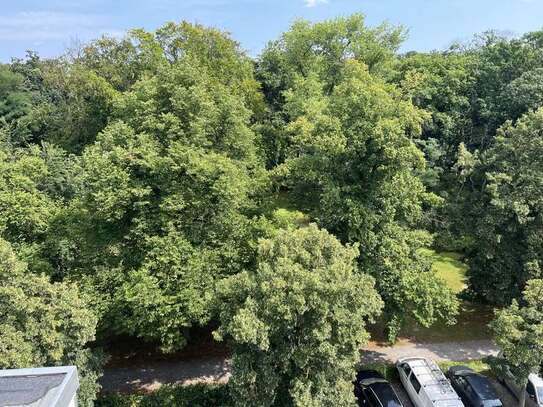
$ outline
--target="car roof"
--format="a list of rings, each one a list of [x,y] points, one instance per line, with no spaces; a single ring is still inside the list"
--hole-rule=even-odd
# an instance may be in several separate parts
[[[494,400],[499,398],[494,388],[488,378],[473,372],[464,376],[465,378],[478,395],[484,400]]]
[[[412,371],[430,399],[433,400],[435,406],[462,406],[460,399],[450,383],[436,364],[431,360],[421,357],[409,357],[399,359],[397,363],[398,368],[401,364],[406,363],[410,367]]]

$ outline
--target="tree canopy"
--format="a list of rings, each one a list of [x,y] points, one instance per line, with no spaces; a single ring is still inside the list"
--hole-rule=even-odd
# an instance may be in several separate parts
[[[77,365],[79,369],[81,388],[78,396],[81,406],[91,406],[98,389],[96,381],[99,375],[99,368],[102,356],[85,348],[89,341],[94,340],[97,318],[89,308],[88,303],[81,295],[76,285],[67,283],[51,283],[46,276],[33,275],[26,272],[26,264],[17,259],[8,242],[0,238],[0,368],[5,369],[39,366]]]
[[[245,271],[222,282],[219,291],[218,302],[221,325],[216,336],[231,340],[233,349],[233,371],[232,384],[238,406],[314,406],[351,405],[353,401],[351,383],[354,367],[358,360],[360,348],[370,337],[364,328],[368,319],[373,319],[380,311],[382,304],[371,277],[356,270],[357,248],[342,245],[336,238],[313,224],[299,229],[281,231],[274,238],[259,242],[256,271]]]
[[[491,326],[495,336],[495,340],[502,350],[502,358],[520,386],[525,389],[528,380],[528,376],[532,373],[539,373],[543,359],[543,303],[542,299],[543,289],[543,280],[535,279],[528,282],[522,296],[522,305],[514,299],[511,306],[497,312],[496,317]],[[524,407],[525,392],[522,392],[519,402],[519,407]]]
[[[333,405],[349,403],[349,377],[360,345],[367,340],[366,321],[377,318],[386,325],[389,340],[394,341],[408,322],[426,327],[439,322],[454,323],[460,300],[432,270],[424,247],[458,252],[470,262],[469,286],[463,297],[507,307],[516,299],[524,307],[523,294],[541,277],[543,168],[543,32],[535,32],[512,38],[488,32],[442,51],[400,53],[406,29],[388,24],[369,26],[361,14],[315,22],[298,20],[253,59],[227,32],[186,22],[168,23],[154,31],[134,29],[121,38],[103,37],[71,48],[58,58],[42,58],[34,52],[0,67],[0,243],[6,285],[0,299],[5,302],[3,351],[10,365],[73,363],[82,354],[82,366],[90,366],[94,335],[101,344],[121,336],[145,340],[165,352],[179,351],[190,341],[195,327],[213,329],[235,349],[234,387],[239,405]],[[14,341],[20,341],[25,350],[13,353]]]
[[[478,178],[480,189],[480,195],[473,198],[470,208],[465,210],[474,218],[473,233],[477,237],[470,253],[470,281],[475,291],[492,302],[506,304],[514,298],[518,298],[526,282],[531,279],[541,277],[541,266],[543,259],[543,241],[541,237],[543,178],[541,173],[543,148],[543,108],[522,117],[515,124],[508,122],[498,132],[494,145],[483,156],[474,176]]]

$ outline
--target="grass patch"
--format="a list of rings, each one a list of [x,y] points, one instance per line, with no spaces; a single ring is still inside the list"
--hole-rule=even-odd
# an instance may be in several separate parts
[[[452,366],[463,365],[461,366],[466,366],[470,368],[476,372],[482,374],[486,376],[492,377],[494,376],[491,370],[489,365],[482,360],[468,360],[470,361],[451,362],[453,361],[439,362],[438,364],[442,371],[445,372]]]
[[[422,327],[413,321],[409,321],[401,334],[402,338],[409,339],[416,342],[429,343],[464,341],[489,339],[491,335],[487,326],[493,317],[493,307],[466,302],[460,303],[460,309],[456,324],[451,326],[441,322],[436,323],[428,328]]]
[[[407,339],[411,341],[422,343],[432,343],[489,339],[491,335],[488,329],[488,323],[493,319],[493,307],[462,300],[456,324],[452,326],[439,322],[428,328],[422,327],[414,321],[407,321],[406,325],[400,333],[400,339]],[[428,249],[422,249],[421,253],[426,255],[432,260],[432,266],[438,277],[442,278],[457,295],[466,287],[466,275],[468,268],[466,264],[462,262],[460,254],[449,252],[438,252]],[[378,342],[386,342],[383,332],[385,325],[381,322],[370,328],[372,338]]]
[[[464,290],[466,287],[466,274],[469,267],[461,260],[461,256],[459,253],[449,252],[439,252],[429,249],[422,249],[421,252],[429,257],[432,262],[432,267],[438,277],[444,280],[450,288],[452,290],[457,294]]]

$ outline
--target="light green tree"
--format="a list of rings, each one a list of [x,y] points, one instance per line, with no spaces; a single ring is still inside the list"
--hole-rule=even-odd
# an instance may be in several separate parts
[[[332,235],[312,224],[303,228],[280,231],[272,239],[260,241],[256,270],[243,272],[222,282],[217,299],[221,325],[216,334],[217,338],[229,340],[233,350],[233,374],[231,383],[236,403],[240,406],[346,406],[354,403],[351,382],[361,346],[370,338],[365,328],[367,321],[373,319],[381,311],[382,303],[374,287],[374,280],[366,274],[356,271],[357,248],[343,245]]]
[[[522,390],[518,406],[524,407],[527,381],[530,373],[539,373],[543,359],[543,280],[537,279],[529,281],[522,295],[522,300],[520,304],[514,299],[512,306],[498,311],[494,320],[491,325],[495,340],[503,352],[503,362],[515,377]]]
[[[0,239],[0,368],[18,368],[67,365],[76,365],[79,371],[81,386],[78,398],[82,406],[91,406],[99,387],[97,383],[102,357],[97,353],[86,348],[87,344],[94,339],[97,320],[96,316],[89,310],[87,301],[82,298],[76,284],[50,283],[47,277],[30,274],[26,269],[26,265],[17,259],[8,242]]]

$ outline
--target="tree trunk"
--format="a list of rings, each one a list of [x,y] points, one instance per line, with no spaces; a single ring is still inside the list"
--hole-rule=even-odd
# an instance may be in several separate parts
[[[525,407],[526,393],[526,389],[527,385],[525,382],[521,388],[521,393],[519,397],[519,400],[518,407]]]

